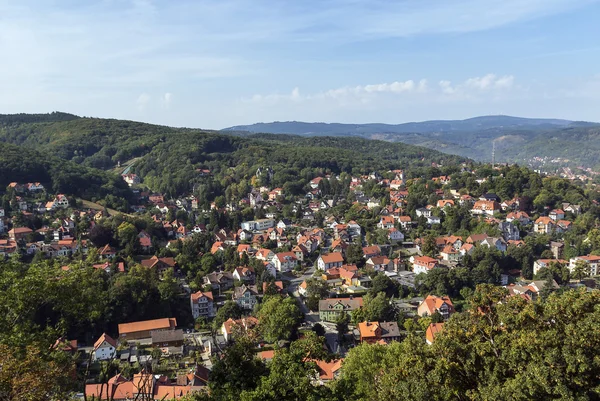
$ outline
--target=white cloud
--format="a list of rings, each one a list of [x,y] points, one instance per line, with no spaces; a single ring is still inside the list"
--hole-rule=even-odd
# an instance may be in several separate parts
[[[136,103],[138,110],[143,111],[145,110],[149,103],[151,99],[150,95],[146,93],[143,93],[138,96]]]
[[[473,97],[510,90],[513,86],[515,78],[511,75],[499,76],[492,74],[488,74],[483,76],[468,78],[463,82],[453,85],[451,81],[445,80],[439,81],[437,88],[430,88],[426,79],[420,79],[417,84],[415,80],[397,81],[390,83],[383,83],[341,87],[310,94],[301,95],[298,86],[289,94],[271,94],[265,95],[257,94],[248,99],[242,101],[258,103],[264,102],[277,103],[290,101],[331,100],[342,102],[354,101],[367,102],[382,96],[435,99],[441,97]]]

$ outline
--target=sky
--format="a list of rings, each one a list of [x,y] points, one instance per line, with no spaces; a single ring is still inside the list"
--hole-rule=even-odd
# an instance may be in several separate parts
[[[397,123],[438,119],[458,119],[493,114],[600,121],[600,0],[120,0],[0,0],[0,114],[61,111],[87,116],[135,120],[167,125],[217,129],[243,124],[288,120],[353,123]]]

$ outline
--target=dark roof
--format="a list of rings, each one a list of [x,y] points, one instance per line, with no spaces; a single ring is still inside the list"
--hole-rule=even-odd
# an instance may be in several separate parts
[[[152,339],[152,343],[157,343],[177,341],[183,341],[184,335],[183,337],[183,332],[182,328],[177,330],[169,330],[153,331],[151,334]]]

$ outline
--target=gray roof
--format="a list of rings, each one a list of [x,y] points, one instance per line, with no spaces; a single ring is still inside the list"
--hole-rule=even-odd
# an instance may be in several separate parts
[[[184,335],[183,337],[183,332],[182,328],[177,330],[167,330],[153,331],[151,334],[152,339],[152,343],[158,343],[176,341],[183,341]]]

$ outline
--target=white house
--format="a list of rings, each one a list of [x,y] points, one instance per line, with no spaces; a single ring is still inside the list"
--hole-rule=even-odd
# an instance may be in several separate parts
[[[116,352],[117,342],[112,338],[105,333],[95,342],[93,350],[93,356],[94,360],[106,360],[114,358],[116,356]]]
[[[404,241],[405,236],[404,235],[402,232],[395,228],[391,228],[388,232],[388,237],[390,240],[391,241],[395,242]]]
[[[281,252],[274,255],[276,256],[273,260],[276,269],[280,272],[284,272],[289,271],[295,268],[297,264],[297,258],[295,252]]]
[[[427,273],[438,266],[437,260],[433,258],[426,256],[418,256],[413,258],[413,272],[416,274],[423,273]]]
[[[339,252],[334,252],[319,256],[317,263],[319,269],[326,271],[329,269],[342,266],[344,262],[342,254]]]
[[[569,264],[569,269],[572,273],[578,261],[582,261],[589,265],[589,275],[593,276],[597,275],[600,271],[597,266],[600,264],[600,256],[592,255],[588,255],[586,256],[580,256],[570,259]]]
[[[215,316],[214,303],[213,296],[212,292],[205,292],[199,291],[190,295],[190,302],[192,314],[194,319],[196,319],[199,317],[211,318]]]
[[[440,217],[435,216],[431,215],[432,216],[427,217],[427,223],[431,225],[436,224],[441,224],[441,220]]]
[[[251,231],[263,231],[275,226],[275,220],[270,218],[268,219],[262,219],[250,221],[242,222],[240,227],[245,230]]]

